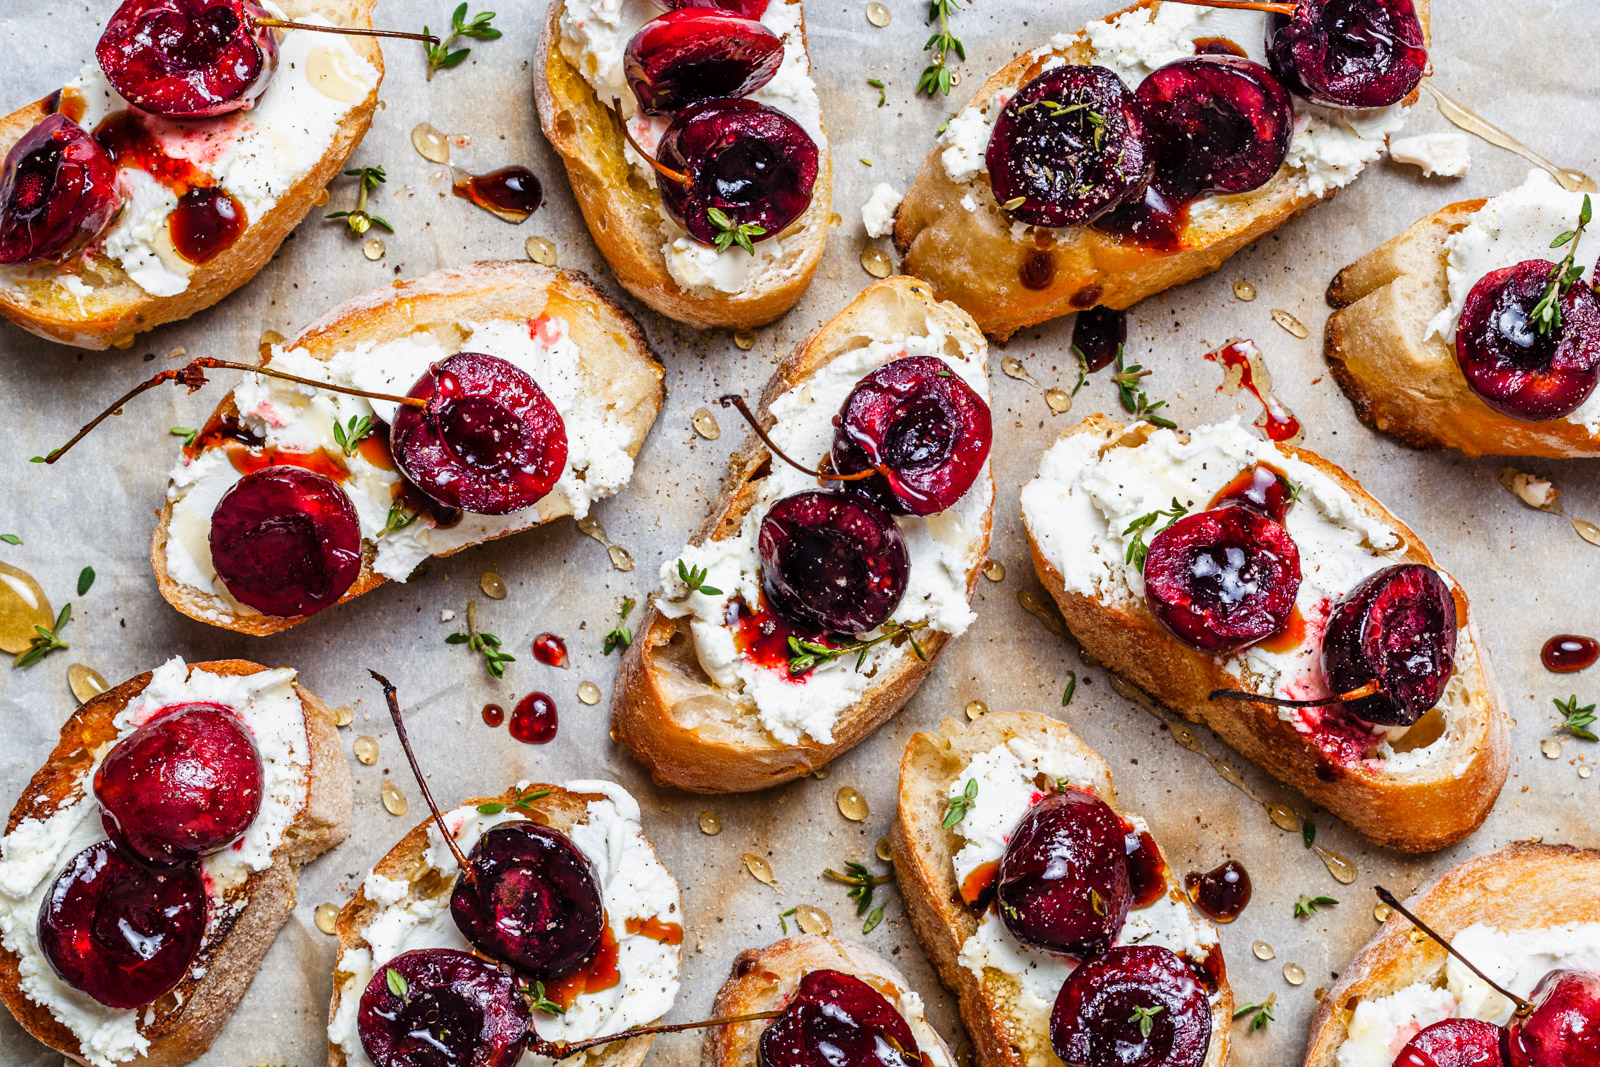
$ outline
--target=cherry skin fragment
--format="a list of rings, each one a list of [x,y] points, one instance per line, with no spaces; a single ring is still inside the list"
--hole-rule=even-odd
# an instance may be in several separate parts
[[[278,43],[271,29],[257,24],[255,19],[271,17],[255,0],[125,0],[112,15],[96,47],[96,57],[111,86],[131,103],[145,112],[176,118],[210,117],[247,108],[266,90],[278,63]]]
[[[1521,421],[1542,421],[1564,417],[1579,408],[1594,391],[1600,378],[1600,296],[1583,279],[1576,282],[1559,298],[1560,324],[1541,334],[1532,315],[1547,289],[1557,264],[1533,259],[1488,273],[1475,284],[1464,303],[1456,340],[1456,359],[1470,389],[1492,409]]]
[[[122,205],[114,161],[106,149],[69,117],[56,113],[43,119],[28,131],[7,152],[0,174],[0,263],[19,264],[67,258],[100,235],[120,212]]]
[[[918,1067],[924,1060],[907,1022],[884,996],[857,976],[822,968],[805,974],[781,1015],[762,1032],[758,1045],[758,1067]]]
[[[377,1067],[513,1067],[521,1057],[531,1029],[531,1010],[510,973],[467,953],[449,949],[423,949],[402,952],[379,967],[361,996],[356,1024],[363,1049]]]
[[[910,560],[904,538],[891,514],[863,497],[825,491],[805,491],[777,500],[761,523],[757,543],[762,562],[761,587],[775,614],[797,628],[852,634],[865,633],[883,624],[892,615],[907,587]]]
[[[1114,947],[1075,968],[1057,996],[1050,1020],[1051,1045],[1066,1067],[1198,1067],[1206,1061],[1212,1029],[1211,1010],[1205,991],[1183,959],[1167,948],[1155,946]]]
[[[645,24],[627,44],[624,59],[625,76],[644,114],[667,115],[705,100],[747,96],[774,78],[785,56],[782,40],[761,22],[715,8],[685,8],[665,13]]]
[[[312,614],[338,601],[359,576],[362,560],[360,528],[355,510],[346,492],[328,476],[295,466],[273,465],[245,474],[220,500],[212,516],[210,547],[216,573],[237,600],[267,615],[290,617]]]

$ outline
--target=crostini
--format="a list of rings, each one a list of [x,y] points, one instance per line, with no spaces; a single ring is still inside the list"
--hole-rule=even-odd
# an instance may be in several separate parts
[[[226,1024],[295,903],[300,868],[347,836],[352,804],[349,772],[329,709],[285,668],[269,669],[241,660],[187,664],[177,657],[80,705],[63,727],[60,742],[13,807],[0,850],[0,997],[26,1031],[70,1059],[95,1066],[176,1067],[203,1055]],[[101,930],[122,930],[125,946]]]
[[[1391,50],[1371,50],[1349,64],[1352,73],[1382,57],[1397,66],[1370,81],[1390,90],[1381,96],[1308,90],[1279,47],[1290,31],[1278,31],[1269,58],[1267,13],[1142,1],[1016,58],[984,82],[967,105],[946,123],[899,209],[894,235],[906,272],[928,281],[937,296],[965,307],[989,335],[1003,340],[1024,326],[1095,306],[1119,309],[1217,269],[1228,257],[1337,191],[1383,154],[1389,134],[1400,128],[1425,63],[1429,0],[1383,5],[1397,20]],[[1325,50],[1331,62],[1344,33],[1331,32]],[[1294,20],[1317,15],[1323,5],[1307,1]],[[1363,101],[1363,107],[1332,106],[1329,95]],[[991,168],[1004,165],[998,186]]]
[[[1475,974],[1397,912],[1346,968],[1313,1016],[1305,1067],[1412,1067],[1421,1063],[1500,1064],[1503,1041],[1519,1046],[1508,1063],[1540,1066],[1584,1063],[1584,1056],[1562,1055],[1563,1030],[1592,1056],[1594,1031],[1600,1023],[1600,852],[1561,845],[1523,842],[1455,864],[1419,890],[1403,905],[1499,987],[1532,1003],[1533,1013],[1515,1012],[1518,1006]],[[1553,980],[1563,974],[1585,994],[1554,1005],[1550,994],[1567,992]],[[1556,1026],[1544,1015],[1559,1007],[1565,1017]]]
[[[552,0],[536,58],[535,91],[544,135],[565,161],[568,178],[592,237],[619,282],[638,299],[669,318],[704,328],[750,328],[770,322],[791,308],[812,281],[832,216],[830,153],[809,64],[801,0],[746,0],[723,11],[696,4],[664,13],[648,0]]]
[[[383,75],[382,54],[372,38],[259,27],[249,19],[254,3],[240,9],[226,47],[208,39],[206,48],[221,48],[214,73],[188,70],[192,57],[166,64],[132,52],[184,47],[185,36],[171,33],[170,21],[186,16],[137,1],[114,14],[93,60],[64,88],[0,120],[0,150],[7,151],[0,194],[0,313],[25,329],[53,341],[88,349],[128,346],[136,334],[193,315],[245,284],[262,268],[340,170],[369,127]],[[310,0],[291,6],[302,22],[370,29],[373,0]],[[50,182],[44,196],[20,175]],[[167,18],[158,34],[141,20]],[[140,98],[143,107],[133,105],[112,83]]]
[[[1591,288],[1600,242],[1570,236],[1584,227],[1587,194],[1565,192],[1544,171],[1534,170],[1522,185],[1496,197],[1454,203],[1423,219],[1340,272],[1328,290],[1328,302],[1337,310],[1327,319],[1324,352],[1331,371],[1364,423],[1417,448],[1455,448],[1472,457],[1490,454],[1571,458],[1600,456],[1600,302]],[[1545,323],[1535,317],[1540,305],[1560,307]],[[1556,278],[1567,267],[1577,270],[1578,277]],[[1545,297],[1559,283],[1559,301]]]
[[[1185,717],[1209,726],[1237,750],[1382,845],[1414,853],[1454,844],[1482,824],[1505,782],[1509,756],[1509,722],[1464,591],[1442,571],[1420,539],[1342,470],[1306,449],[1260,440],[1232,421],[1180,433],[1143,424],[1128,428],[1097,414],[1078,423],[1042,456],[1038,475],[1022,488],[1021,510],[1036,571],[1086,654]]]
[[[270,351],[268,366],[308,378],[390,395],[390,400],[364,398],[254,375],[235,388],[181,452],[154,535],[151,556],[162,594],[176,609],[201,621],[252,635],[270,634],[391,579],[403,581],[422,561],[565,516],[584,517],[592,503],[628,485],[636,455],[661,408],[663,371],[634,320],[581,274],[524,263],[486,262],[423,276],[348,300]],[[484,451],[492,427],[496,452]]]
[[[956,995],[980,1067],[1041,1067],[1063,1061],[1073,1067],[1103,1061],[1088,1046],[1128,1048],[1127,1062],[1157,1062],[1178,1067],[1218,1067],[1226,1060],[1233,1003],[1217,931],[1192,906],[1141,818],[1119,813],[1109,767],[1061,722],[1038,714],[990,712],[969,723],[944,720],[938,732],[914,734],[903,755],[892,841],[895,876],[918,939],[943,981]],[[1134,1002],[1149,1010],[1128,1016]],[[1052,861],[1065,871],[1045,874]]]
[[[612,706],[612,734],[663,783],[699,792],[749,791],[790,781],[853,747],[906,703],[949,640],[975,619],[970,605],[990,536],[994,492],[988,455],[991,433],[984,339],[965,312],[936,300],[924,284],[897,276],[871,286],[785,360],[767,386],[754,418],[783,453],[776,456],[754,435],[733,458],[722,492],[688,546],[661,568],[661,583],[619,668]]]

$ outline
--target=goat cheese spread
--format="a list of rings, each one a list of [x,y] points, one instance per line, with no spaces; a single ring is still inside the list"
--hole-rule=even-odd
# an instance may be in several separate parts
[[[862,219],[865,230],[869,237],[878,238],[889,236],[893,230],[896,213],[904,196],[888,183],[878,183],[869,199],[862,207]]]
[[[202,977],[206,952],[220,923],[230,922],[246,902],[243,891],[251,874],[269,867],[291,824],[309,800],[310,749],[301,702],[294,688],[295,671],[285,668],[229,677],[192,669],[176,656],[154,671],[150,683],[114,719],[119,741],[163,709],[183,703],[208,702],[232,708],[252,734],[263,762],[262,807],[239,843],[202,860],[211,906],[194,977]],[[97,749],[71,795],[58,807],[23,820],[0,841],[0,943],[18,958],[19,988],[29,1000],[45,1008],[76,1037],[85,1059],[96,1067],[107,1067],[144,1055],[150,1044],[139,1028],[142,1009],[113,1009],[96,1001],[61,981],[38,946],[37,926],[41,905],[60,873],[80,851],[107,838],[92,787],[93,775],[114,741]]]
[[[1427,176],[1462,177],[1468,172],[1470,165],[1470,139],[1464,133],[1433,133],[1392,140],[1389,146],[1389,155],[1394,161],[1420,167]]]

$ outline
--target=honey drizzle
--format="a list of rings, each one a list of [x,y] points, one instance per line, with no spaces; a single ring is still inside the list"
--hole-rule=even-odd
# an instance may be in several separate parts
[[[1457,127],[1490,143],[1519,155],[1550,173],[1565,191],[1572,192],[1595,192],[1600,190],[1592,178],[1580,171],[1560,167],[1536,153],[1506,131],[1486,120],[1434,87],[1431,82],[1424,80],[1421,86],[1432,95],[1441,115]]]

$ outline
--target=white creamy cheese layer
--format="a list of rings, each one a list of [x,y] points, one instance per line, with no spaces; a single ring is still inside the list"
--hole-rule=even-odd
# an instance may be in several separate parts
[[[863,225],[868,236],[875,238],[886,237],[892,234],[896,213],[903,200],[903,195],[891,185],[887,183],[878,183],[870,197],[861,210]]]
[[[1336,481],[1316,468],[1252,434],[1234,420],[1190,430],[1186,438],[1163,428],[1107,447],[1103,436],[1085,433],[1063,438],[1043,454],[1038,475],[1022,488],[1020,504],[1024,519],[1045,558],[1061,573],[1066,590],[1122,607],[1144,603],[1143,573],[1126,561],[1130,524],[1139,517],[1169,508],[1174,497],[1192,513],[1206,509],[1216,494],[1242,473],[1263,462],[1283,473],[1299,491],[1284,524],[1299,549],[1302,579],[1295,604],[1305,622],[1305,637],[1295,648],[1274,651],[1257,645],[1218,662],[1256,692],[1300,699],[1328,696],[1320,659],[1321,637],[1334,602],[1375,571],[1403,561],[1405,545],[1398,531],[1374,518]],[[1464,709],[1468,698],[1462,671],[1471,661],[1471,644],[1464,633],[1458,641],[1458,668],[1440,703],[1448,724],[1466,722],[1455,710]],[[1378,746],[1392,772],[1424,766],[1428,747],[1397,755],[1384,740]],[[1317,709],[1283,708],[1279,716],[1307,733],[1318,723]]]
[[[1384,997],[1358,1002],[1351,1019],[1346,1039],[1337,1052],[1337,1067],[1391,1067],[1400,1051],[1421,1029],[1448,1018],[1469,1018],[1504,1026],[1510,1021],[1514,1005],[1451,957],[1444,970],[1433,982],[1417,982]],[[1600,972],[1600,923],[1578,923],[1531,930],[1503,930],[1479,922],[1463,929],[1451,940],[1454,946],[1498,984],[1526,999],[1548,971],[1567,968]]]
[[[1471,167],[1470,139],[1466,134],[1446,132],[1418,135],[1400,139],[1392,139],[1389,146],[1390,157],[1395,161],[1417,166],[1428,176],[1451,177],[1463,177]]]
[[[222,920],[229,919],[245,904],[239,891],[252,872],[267,869],[287,829],[308,801],[310,754],[301,701],[293,688],[294,670],[278,669],[242,676],[224,676],[191,669],[176,656],[156,670],[149,685],[114,719],[119,741],[162,709],[183,703],[211,702],[232,708],[252,734],[261,756],[263,773],[262,803],[257,817],[236,845],[201,861],[212,901],[202,952]],[[37,925],[42,902],[62,870],[80,851],[107,838],[90,783],[110,744],[95,752],[71,799],[43,817],[25,819],[0,841],[0,942],[19,959],[20,990],[75,1035],[86,1059],[97,1067],[128,1061],[144,1054],[150,1042],[139,1031],[140,1010],[108,1008],[60,980],[38,946]]]
[[[661,567],[662,593],[655,605],[667,617],[688,619],[699,663],[715,684],[750,701],[763,727],[783,744],[795,744],[804,736],[830,744],[838,714],[859,700],[881,669],[914,651],[885,642],[869,650],[859,672],[853,655],[819,665],[800,681],[752,662],[738,651],[727,618],[730,602],[736,598],[753,610],[760,602],[758,529],[769,508],[780,498],[819,487],[816,480],[774,458],[770,474],[755,484],[756,498],[736,534],[689,547]],[[945,361],[987,404],[989,397],[983,346],[940,332],[871,342],[835,358],[772,403],[770,437],[796,461],[814,465],[829,455],[835,431],[834,420],[852,389],[867,374],[901,355],[933,355]],[[987,461],[973,485],[954,506],[936,515],[896,517],[908,549],[909,575],[906,591],[886,626],[923,623],[946,634],[959,635],[976,619],[967,597],[967,575],[978,560],[994,492]],[[686,568],[703,568],[716,595],[688,591],[678,572],[680,561]]]
[[[1057,54],[1085,40],[1092,48],[1091,63],[1112,69],[1132,90],[1157,68],[1194,55],[1196,39],[1224,38],[1244,49],[1252,61],[1265,65],[1265,14],[1253,11],[1196,7],[1166,2],[1153,11],[1145,7],[1126,12],[1110,22],[1095,20],[1077,34],[1059,34],[1033,55],[1047,59],[1045,69],[1064,63]],[[1354,180],[1365,166],[1382,156],[1389,136],[1403,125],[1405,110],[1401,105],[1364,111],[1323,108],[1296,97],[1293,101],[1296,122],[1286,161],[1301,194],[1322,197]],[[966,182],[986,172],[984,160],[994,121],[1016,90],[1007,88],[987,99],[973,101],[949,123],[940,138],[943,165],[952,182]],[[1224,197],[1205,197],[1191,204],[1191,217],[1201,217]]]
[[[563,1016],[534,1013],[535,1030],[546,1041],[574,1041],[652,1023],[670,1010],[679,987],[680,947],[626,929],[627,920],[657,917],[663,922],[682,924],[679,888],[642,833],[638,803],[624,788],[607,780],[568,781],[564,788],[576,793],[601,794],[603,798],[589,802],[584,818],[573,827],[568,837],[593,863],[608,921],[617,944],[619,983],[610,989],[579,994]],[[349,1067],[372,1067],[360,1041],[357,1022],[360,997],[379,966],[405,951],[440,947],[472,952],[450,915],[448,891],[423,899],[411,898],[409,884],[371,872],[364,883],[365,895],[383,908],[363,932],[368,947],[342,950],[335,969],[341,978],[338,1010],[328,1027],[329,1041],[343,1050]],[[484,832],[524,816],[512,811],[486,815],[469,806],[449,811],[443,817],[463,851],[469,851]],[[426,862],[453,881],[458,866],[435,825],[430,825]],[[553,1062],[529,1052],[520,1061],[526,1067],[548,1067]]]
[[[601,398],[601,383],[591,380],[565,319],[542,316],[533,320],[444,323],[421,327],[405,338],[381,343],[365,341],[324,361],[302,349],[273,348],[272,367],[306,377],[397,395],[407,393],[431,365],[458,351],[484,352],[505,359],[531,375],[562,415],[568,444],[567,464],[552,491],[532,507],[504,516],[464,514],[456,526],[438,527],[424,515],[399,530],[388,528],[398,472],[372,461],[360,450],[345,456],[333,434],[333,427],[363,417],[392,420],[398,404],[356,397],[260,376],[245,376],[233,394],[243,425],[265,439],[265,447],[294,452],[324,450],[348,469],[343,485],[357,512],[363,540],[376,546],[375,571],[401,582],[427,557],[533,525],[569,506],[575,518],[586,515],[593,501],[614,494],[630,480],[634,463],[626,448],[629,436],[617,412]],[[216,575],[209,548],[211,517],[220,498],[240,479],[225,447],[207,449],[192,460],[182,455],[172,472],[167,498],[174,505],[167,546],[167,571],[174,580],[221,599],[238,615],[254,611],[234,601]]]

